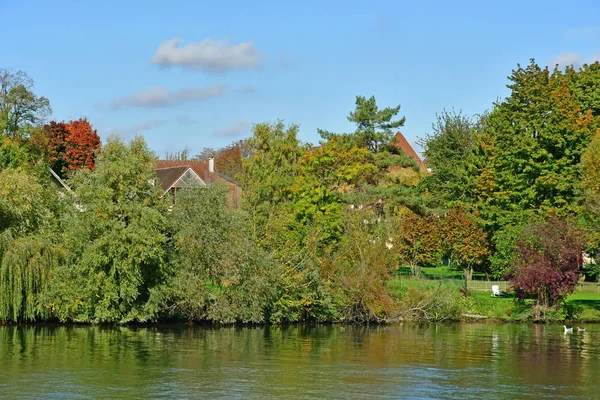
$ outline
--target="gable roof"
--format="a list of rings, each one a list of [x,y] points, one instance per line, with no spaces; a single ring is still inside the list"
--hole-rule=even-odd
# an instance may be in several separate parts
[[[394,137],[391,144],[402,149],[407,156],[412,159],[420,166],[423,164],[420,158],[406,139],[402,133],[399,130]]]
[[[210,183],[222,179],[230,182],[237,186],[242,186],[237,181],[217,171],[210,173],[208,162],[195,160],[177,161],[179,160],[159,160],[156,167],[157,171],[161,169],[177,167],[184,167],[191,168],[203,182]]]
[[[175,167],[159,168],[155,169],[155,172],[160,182],[162,189],[165,193],[173,187],[180,187],[184,185],[179,182],[187,176],[188,174],[188,178],[197,180],[199,184],[204,184],[204,181],[188,166],[173,166]]]
[[[67,192],[72,192],[72,189],[62,180],[58,174],[49,167],[47,167],[51,175],[51,179],[60,189],[60,187],[64,188]]]

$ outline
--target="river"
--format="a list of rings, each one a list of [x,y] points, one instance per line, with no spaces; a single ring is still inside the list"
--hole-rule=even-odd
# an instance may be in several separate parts
[[[106,398],[270,398],[367,399],[371,398],[444,399],[600,398],[600,325],[588,325],[585,331],[564,335],[562,326],[525,324],[459,324],[372,326],[307,325],[219,328],[186,326],[146,328],[130,327],[35,326],[31,327],[0,326],[0,398],[50,398],[71,399]]]

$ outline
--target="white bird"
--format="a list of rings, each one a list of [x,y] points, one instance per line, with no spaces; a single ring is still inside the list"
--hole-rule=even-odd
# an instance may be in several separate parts
[[[573,333],[573,327],[569,328],[566,327],[566,325],[563,325],[564,329],[564,334],[571,333]]]
[[[585,332],[586,329],[584,328],[577,327],[577,331],[580,332]]]

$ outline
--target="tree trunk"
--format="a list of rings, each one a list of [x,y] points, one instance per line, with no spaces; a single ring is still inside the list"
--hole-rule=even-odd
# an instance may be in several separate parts
[[[465,268],[464,267],[463,272],[465,279],[467,282],[472,280],[473,273],[473,269],[472,266],[469,266]]]
[[[416,278],[419,279],[421,278],[421,271],[419,266],[415,263],[411,263],[409,264],[412,275]]]

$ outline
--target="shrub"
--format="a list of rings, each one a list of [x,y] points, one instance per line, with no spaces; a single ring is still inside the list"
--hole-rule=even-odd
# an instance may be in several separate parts
[[[546,223],[533,225],[525,228],[517,242],[516,250],[517,256],[513,267],[508,276],[517,295],[521,299],[530,296],[536,299],[537,304],[545,307],[549,307],[557,304],[575,290],[577,282],[581,273],[581,258],[583,242],[581,233],[571,225],[568,221],[551,218]]]

